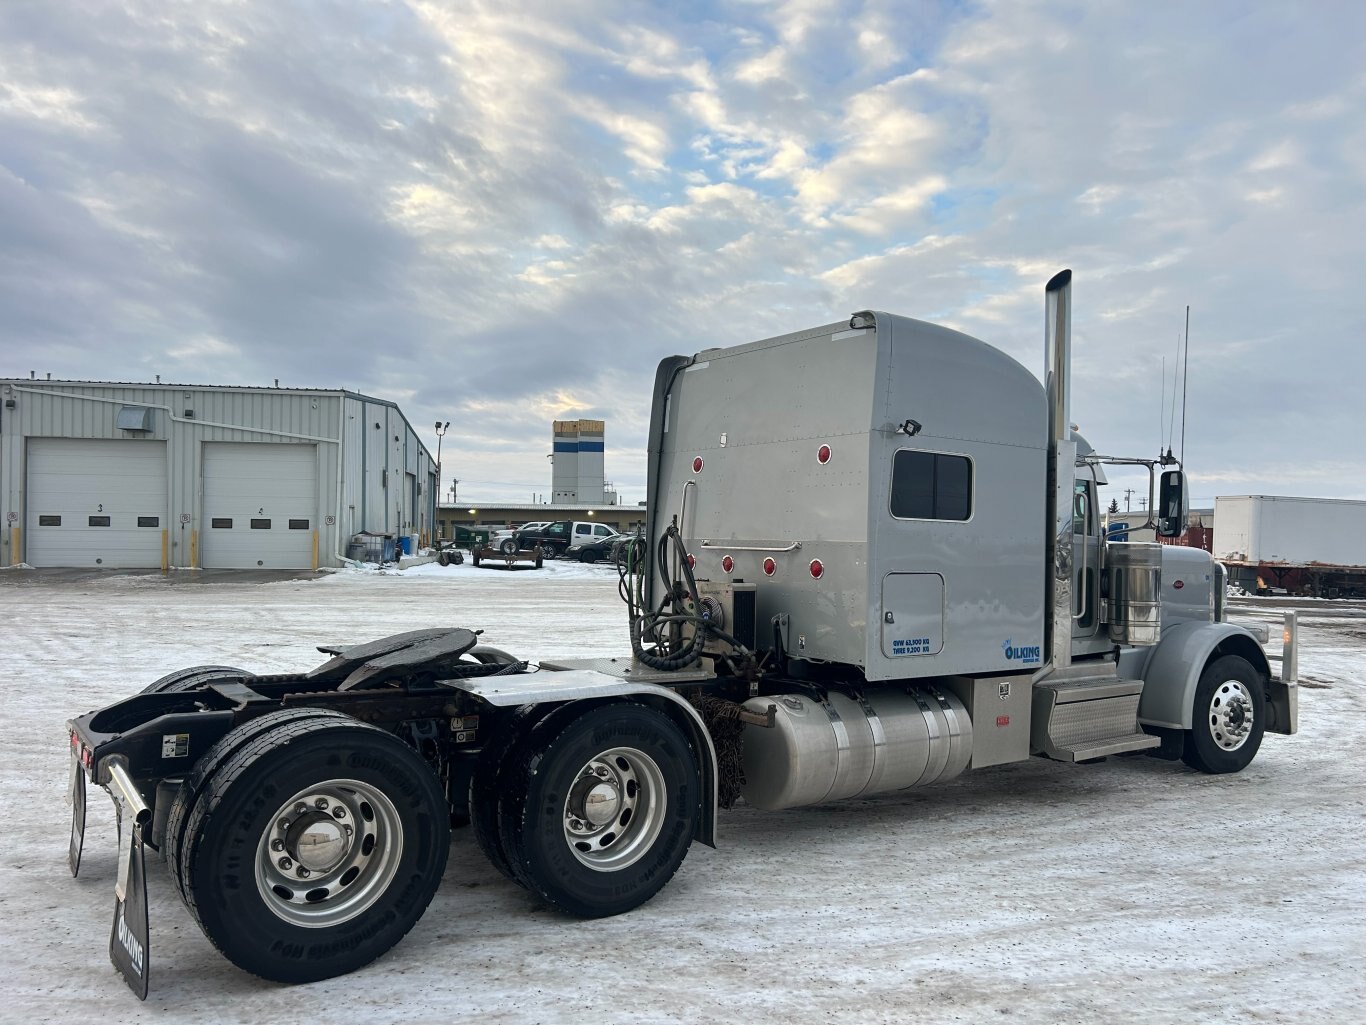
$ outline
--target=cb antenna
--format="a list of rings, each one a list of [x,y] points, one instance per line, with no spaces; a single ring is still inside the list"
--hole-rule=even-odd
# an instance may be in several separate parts
[[[1161,357],[1161,390],[1159,414],[1159,445],[1158,452],[1160,457],[1162,452],[1164,439],[1163,422],[1166,413],[1165,382],[1165,357]]]
[[[1188,382],[1187,377],[1189,353],[1189,319],[1190,307],[1187,303],[1185,318],[1185,350],[1182,380],[1182,421],[1181,444],[1181,461],[1184,466],[1184,442],[1186,423],[1186,398]]]

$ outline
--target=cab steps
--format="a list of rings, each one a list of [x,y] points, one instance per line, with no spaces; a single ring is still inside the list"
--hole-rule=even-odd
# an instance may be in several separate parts
[[[1143,732],[1137,723],[1137,710],[1144,683],[1141,679],[1121,679],[1113,662],[1075,665],[1056,670],[1033,686],[1031,716],[1031,749],[1052,759],[1073,762],[1091,761],[1113,755],[1146,750],[1160,746],[1161,738]]]

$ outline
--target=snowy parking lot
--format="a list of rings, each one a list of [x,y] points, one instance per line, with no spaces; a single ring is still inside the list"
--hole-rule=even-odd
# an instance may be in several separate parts
[[[140,1005],[107,960],[116,858],[113,806],[94,789],[81,878],[67,872],[67,718],[129,694],[174,667],[221,662],[260,672],[298,671],[322,661],[315,644],[363,641],[402,630],[447,625],[486,630],[483,640],[527,657],[624,653],[625,619],[612,569],[550,562],[542,572],[423,566],[399,573],[345,572],[296,581],[195,583],[153,576],[0,572],[5,682],[0,697],[5,730],[0,772],[8,828],[0,875],[3,1022],[378,1022],[777,1022],[1361,1022],[1366,989],[1366,603],[1301,602],[1300,735],[1268,735],[1258,759],[1242,774],[1214,778],[1141,756],[1082,767],[1040,760],[969,773],[939,788],[774,814],[743,807],[721,814],[718,850],[695,845],[677,876],[654,901],[622,917],[583,923],[551,912],[484,862],[467,830],[456,830],[445,880],[423,920],[392,952],[354,975],[294,988],[260,981],[223,960],[190,920],[161,864],[150,859],[151,996]],[[1278,625],[1285,603],[1251,600],[1234,605],[1232,615]]]

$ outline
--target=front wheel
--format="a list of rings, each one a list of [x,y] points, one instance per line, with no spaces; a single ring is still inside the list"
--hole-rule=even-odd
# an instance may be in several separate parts
[[[626,912],[652,898],[676,872],[686,856],[700,813],[700,772],[688,739],[666,715],[636,702],[593,706],[571,717],[551,716],[528,736],[502,777],[506,780],[498,815],[502,847],[518,878],[554,906],[579,917],[601,917]]]
[[[1259,749],[1265,729],[1265,698],[1260,675],[1249,662],[1239,656],[1230,655],[1219,658],[1206,667],[1197,685],[1193,705],[1192,728],[1186,735],[1182,759],[1188,766],[1210,774],[1237,773],[1251,762]]]
[[[265,978],[282,982],[310,982],[337,976],[365,965],[395,945],[420,918],[440,882],[449,848],[449,808],[438,779],[416,752],[389,733],[338,713],[321,713],[305,721],[291,721],[285,712],[268,714],[233,731],[251,731],[254,737],[215,767],[194,801],[173,868],[188,907],[209,939],[237,966]]]

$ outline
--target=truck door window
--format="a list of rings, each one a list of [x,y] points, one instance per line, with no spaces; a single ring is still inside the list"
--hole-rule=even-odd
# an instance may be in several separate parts
[[[1077,481],[1074,485],[1073,512],[1073,533],[1085,535],[1091,533],[1089,526],[1091,504],[1089,492],[1089,481]]]
[[[1081,630],[1090,630],[1096,623],[1096,572],[1098,561],[1098,551],[1092,550],[1083,555],[1079,551],[1077,560],[1079,609],[1083,612],[1077,622]],[[1079,543],[1084,547],[1096,532],[1093,528],[1097,521],[1093,511],[1095,503],[1090,480],[1074,481],[1073,514],[1073,535],[1082,539]]]
[[[892,471],[890,503],[892,515],[897,518],[965,521],[971,517],[973,482],[973,468],[970,460],[962,456],[920,451],[902,450],[895,453]]]

